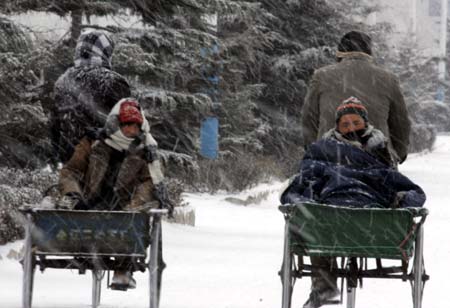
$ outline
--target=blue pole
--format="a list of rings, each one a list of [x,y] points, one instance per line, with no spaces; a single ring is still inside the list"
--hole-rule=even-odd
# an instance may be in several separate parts
[[[219,136],[219,121],[217,116],[212,115],[203,120],[201,124],[200,135],[200,154],[204,157],[210,159],[218,159],[219,144],[218,140]],[[202,64],[202,73],[203,77],[207,82],[207,88],[204,89],[204,93],[208,95],[216,107],[219,103],[218,91],[219,81],[218,70],[208,65]],[[219,47],[217,43],[215,43],[209,48],[200,48],[200,55],[205,59],[209,56],[219,54]]]

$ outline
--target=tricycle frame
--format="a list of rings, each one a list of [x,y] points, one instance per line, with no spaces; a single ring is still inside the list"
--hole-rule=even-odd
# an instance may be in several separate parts
[[[423,256],[423,252],[424,232],[423,225],[428,212],[423,208],[420,221],[414,225],[415,240],[414,241],[414,255],[410,270],[408,273],[408,267],[410,260],[406,258],[401,260],[401,266],[382,266],[382,258],[375,258],[376,262],[376,268],[368,269],[367,264],[368,256],[363,257],[339,255],[333,257],[341,257],[341,266],[331,270],[333,275],[341,279],[341,295],[339,300],[332,300],[325,304],[343,304],[343,290],[344,280],[346,283],[346,308],[356,308],[356,286],[362,287],[363,278],[398,279],[410,282],[412,290],[413,308],[421,308],[424,287],[425,283],[429,278],[425,271]],[[291,248],[291,224],[290,219],[295,205],[283,205],[279,207],[285,218],[283,260],[281,269],[279,273],[282,281],[282,308],[290,308],[292,304],[292,295],[296,279],[300,279],[303,277],[312,277],[314,274],[314,269],[319,269],[313,265],[304,263],[304,258],[309,257],[308,254],[296,254]]]
[[[147,212],[150,229],[149,258],[146,264],[146,254],[100,253],[88,253],[84,252],[80,253],[66,252],[43,252],[38,250],[32,234],[34,231],[34,214],[43,210],[39,210],[22,209],[25,216],[25,229],[24,254],[22,262],[23,268],[22,308],[32,308],[34,274],[37,267],[43,272],[46,268],[65,269],[74,269],[78,270],[80,274],[84,274],[87,270],[92,270],[92,307],[96,308],[100,305],[101,297],[101,285],[106,271],[119,270],[126,270],[121,262],[110,258],[121,257],[131,258],[133,271],[149,271],[149,308],[158,308],[161,291],[161,284],[162,272],[165,267],[162,255],[162,238],[161,217],[167,214],[167,210],[161,209],[152,209]],[[75,211],[78,213],[85,212],[89,215],[93,215],[93,211]],[[129,212],[119,212],[122,213],[131,213]]]

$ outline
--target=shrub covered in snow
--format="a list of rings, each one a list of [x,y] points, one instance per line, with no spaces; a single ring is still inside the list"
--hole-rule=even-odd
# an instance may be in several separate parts
[[[0,170],[0,245],[10,241],[22,238],[23,234],[23,229],[20,220],[20,214],[18,210],[21,206],[28,205],[35,205],[41,202],[46,191],[57,182],[57,173],[45,170],[33,170],[8,168],[2,167]]]

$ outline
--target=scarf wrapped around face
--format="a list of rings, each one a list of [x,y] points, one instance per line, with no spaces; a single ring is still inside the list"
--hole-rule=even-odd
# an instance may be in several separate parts
[[[124,98],[119,101],[112,109],[107,118],[105,126],[105,130],[107,137],[105,140],[106,144],[119,151],[127,151],[132,152],[141,149],[146,148],[147,151],[151,153],[156,153],[157,146],[158,146],[156,141],[150,133],[150,126],[144,115],[143,110],[139,107],[140,111],[143,116],[143,123],[141,126],[141,134],[135,138],[128,138],[121,132],[119,120],[118,118],[121,105],[125,102],[130,101],[137,101],[132,98]],[[155,185],[162,182],[164,178],[160,161],[156,155],[148,162],[148,166],[153,183]]]
[[[153,137],[150,132],[150,127],[148,122],[144,115],[143,116],[144,121],[141,127],[141,132],[139,136],[135,138],[130,138],[125,136],[122,132],[120,128],[120,124],[118,119],[120,108],[123,103],[135,99],[126,98],[119,101],[112,109],[107,118],[105,126],[106,135],[108,136],[105,140],[106,143],[113,148],[120,151],[128,151],[136,149],[141,149],[145,146],[157,146],[157,142]],[[142,110],[139,111],[143,114]]]

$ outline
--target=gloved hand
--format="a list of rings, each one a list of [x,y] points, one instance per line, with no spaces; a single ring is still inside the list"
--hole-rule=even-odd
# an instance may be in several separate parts
[[[148,163],[152,163],[153,161],[157,160],[159,155],[158,154],[157,150],[157,146],[152,145],[148,145],[144,147],[145,158]]]
[[[168,209],[168,212],[169,218],[173,218],[174,205],[173,204],[168,195],[167,187],[164,183],[161,183],[154,185],[153,191],[153,195],[158,202],[159,200],[160,206],[160,207],[164,209]]]
[[[403,200],[407,193],[406,191],[400,191],[396,193],[395,199],[392,205],[393,208],[399,208],[403,207]]]
[[[65,196],[71,200],[72,205],[72,209],[77,210],[88,210],[89,208],[87,203],[84,199],[79,193],[75,192],[69,192],[71,193],[67,193]]]

